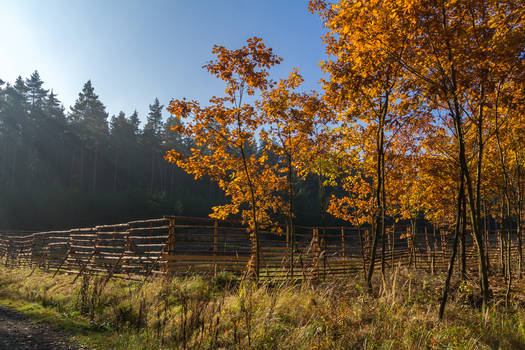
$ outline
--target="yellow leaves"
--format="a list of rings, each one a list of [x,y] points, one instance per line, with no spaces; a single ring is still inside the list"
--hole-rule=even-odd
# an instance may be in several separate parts
[[[266,48],[260,38],[252,38],[247,41],[247,45],[238,50],[230,50],[222,46],[214,46],[213,51],[217,58],[203,67],[225,82],[225,97],[212,96],[207,107],[201,107],[197,102],[184,100],[173,100],[168,109],[172,114],[185,121],[172,129],[192,138],[196,147],[190,148],[190,155],[183,155],[171,150],[164,157],[198,178],[206,175],[216,182],[230,200],[228,204],[214,207],[211,216],[220,219],[225,219],[231,215],[240,215],[243,220],[251,226],[271,223],[273,217],[280,212],[287,211],[287,204],[280,195],[286,185],[277,165],[272,164],[266,150],[257,151],[256,146],[258,132],[262,140],[269,140],[268,135],[261,128],[264,123],[264,116],[257,111],[253,105],[240,103],[244,94],[252,95],[257,91],[265,93],[273,84],[269,78],[269,68],[281,62],[282,58],[276,56],[270,48]],[[276,88],[282,91],[299,86],[302,82],[302,78],[295,69],[285,81]]]
[[[173,150],[169,150],[165,156],[163,158],[172,163],[176,163],[181,160],[183,159],[183,155],[177,152],[176,150],[172,149]]]
[[[217,55],[216,59],[208,62],[204,67],[211,73],[226,83],[225,92],[233,101],[237,92],[242,90],[249,95],[254,95],[256,91],[261,91],[267,88],[270,84],[268,69],[282,61],[282,58],[275,55],[271,48],[267,48],[260,38],[254,37],[247,40],[247,45],[237,50],[229,50],[222,46],[214,46],[212,53]]]
[[[221,46],[214,47],[215,58],[204,67],[225,83],[226,97],[212,97],[206,107],[193,101],[173,100],[168,110],[182,121],[172,129],[193,139],[196,146],[185,156],[169,152],[165,157],[196,176],[210,175],[231,200],[228,205],[215,208],[213,215],[223,218],[238,213],[248,222],[270,222],[273,215],[289,209],[283,195],[289,187],[288,176],[318,175],[322,184],[339,188],[345,193],[341,198],[331,197],[329,212],[339,218],[360,224],[377,214],[376,195],[380,134],[383,144],[385,187],[388,215],[407,218],[423,212],[432,217],[450,217],[457,176],[456,142],[450,117],[450,101],[456,96],[465,110],[465,135],[469,164],[474,172],[476,116],[481,105],[485,115],[494,118],[497,103],[498,114],[513,127],[502,127],[500,131],[505,149],[520,148],[524,138],[523,105],[523,78],[519,73],[523,57],[515,58],[524,29],[513,32],[511,22],[520,21],[507,10],[500,12],[489,3],[458,0],[445,3],[450,26],[444,31],[439,10],[432,2],[413,0],[340,1],[332,6],[323,0],[310,1],[310,9],[320,12],[328,31],[324,41],[331,58],[318,64],[328,76],[323,83],[324,95],[300,93],[303,77],[295,69],[284,79],[275,82],[270,79],[269,68],[283,61],[258,38],[251,38],[244,47],[233,51]],[[489,20],[481,17],[475,22],[465,20],[471,8],[475,14],[484,9],[477,6],[491,6]],[[511,156],[525,157],[508,151],[505,155],[505,164],[514,168],[521,160]],[[256,95],[256,103],[240,105],[240,94]],[[494,132],[494,121],[483,119],[488,129],[483,137],[486,141]],[[494,162],[494,146],[487,141],[487,158]],[[482,173],[494,178],[500,175],[492,166]],[[450,72],[456,70],[456,86],[452,89]],[[451,47],[452,60],[448,57],[447,42]],[[256,218],[250,217],[250,209],[255,209]],[[255,146],[259,141],[264,145],[259,149]]]

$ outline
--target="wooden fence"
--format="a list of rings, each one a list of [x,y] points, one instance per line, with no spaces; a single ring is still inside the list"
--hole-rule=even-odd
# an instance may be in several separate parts
[[[0,234],[0,261],[7,266],[20,265],[37,267],[57,271],[75,272],[79,275],[86,273],[133,279],[141,279],[151,275],[173,274],[177,275],[197,273],[215,275],[220,272],[229,272],[240,276],[244,273],[252,255],[252,246],[247,228],[238,222],[199,218],[168,216],[158,219],[134,221],[126,223],[60,231],[39,232],[31,234]],[[272,231],[259,231],[260,259],[260,279],[314,279],[360,272],[369,264],[372,234],[370,227],[317,227],[295,226],[293,234],[282,228],[282,235]],[[382,260],[387,268],[400,264],[435,271],[447,268],[454,236],[444,228],[438,229],[428,226],[399,225],[387,228],[385,242],[379,241],[376,267],[380,269]],[[485,237],[491,263],[500,264],[502,244],[497,231],[487,231]],[[466,257],[468,267],[476,267],[476,249],[471,237],[467,234]],[[512,241],[512,256],[518,255],[517,243]]]

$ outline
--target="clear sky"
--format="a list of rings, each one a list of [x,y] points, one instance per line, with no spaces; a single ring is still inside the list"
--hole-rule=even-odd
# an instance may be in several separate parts
[[[285,77],[293,67],[299,68],[305,79],[305,89],[317,88],[321,73],[317,63],[325,58],[321,37],[324,31],[320,19],[307,12],[307,0],[143,0],[94,0],[88,1],[54,0],[2,0],[0,15],[0,78],[11,83],[20,75],[25,78],[38,69],[46,88],[53,88],[66,108],[73,104],[83,84],[90,79],[110,115],[123,110],[129,115],[136,107],[142,120],[155,96],[166,106],[172,98],[186,97],[204,102],[212,95],[221,95],[222,84],[201,68],[210,59],[212,46],[218,44],[233,48],[241,47],[251,36],[260,36],[284,61],[275,72],[274,78]]]

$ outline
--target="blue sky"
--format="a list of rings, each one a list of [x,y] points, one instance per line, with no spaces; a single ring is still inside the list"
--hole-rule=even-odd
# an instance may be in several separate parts
[[[307,12],[307,1],[299,0],[186,0],[160,1],[114,0],[70,1],[66,0],[3,0],[0,18],[0,78],[12,83],[19,74],[27,78],[36,68],[44,81],[46,88],[53,88],[66,108],[73,104],[84,82],[90,79],[110,115],[123,110],[129,115],[136,107],[142,120],[155,96],[165,105],[173,98],[187,97],[205,102],[211,95],[221,95],[223,85],[200,67],[211,58],[212,45],[218,44],[233,48],[241,47],[249,37],[259,36],[285,61],[274,72],[274,78],[285,77],[293,67],[299,68],[305,79],[304,89],[316,89],[321,73],[317,63],[325,58],[322,42],[323,27],[319,18]]]

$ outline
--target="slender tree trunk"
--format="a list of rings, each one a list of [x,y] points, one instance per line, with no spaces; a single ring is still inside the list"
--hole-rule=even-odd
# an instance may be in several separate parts
[[[465,183],[471,224],[473,237],[478,249],[478,267],[480,276],[480,285],[483,297],[482,306],[484,312],[487,308],[489,297],[489,288],[488,275],[485,257],[484,243],[480,232],[479,213],[479,209],[472,184],[472,180],[469,172],[465,150],[464,132],[462,124],[462,110],[458,96],[458,88],[454,58],[449,37],[445,41],[448,56],[447,59],[450,66],[449,70],[450,74],[443,79],[446,81],[443,88],[444,92],[448,94],[451,99],[450,110],[453,119],[455,132],[459,150],[458,155],[462,175]],[[447,12],[443,3],[441,7],[442,15],[443,30],[448,31],[448,23]],[[479,159],[479,166],[481,166],[481,159]],[[477,180],[481,182],[481,177]]]
[[[511,217],[510,213],[509,182],[509,178],[506,164],[505,163],[505,157],[503,152],[503,148],[500,141],[498,117],[497,104],[496,105],[496,127],[495,132],[499,155],[501,170],[504,180],[501,202],[502,230],[501,234],[504,235],[503,230],[507,230],[507,265],[504,271],[506,280],[508,283],[508,288],[507,293],[509,292],[511,283],[511,268],[510,264],[511,258],[510,254],[511,250],[511,237],[510,230],[511,232],[510,221]]]
[[[517,168],[517,227],[518,261],[518,271],[519,279],[523,278],[522,277],[522,262],[523,258],[522,243],[522,184],[521,169],[521,165],[518,165]]]
[[[412,217],[410,220],[411,227],[410,232],[411,255],[411,259],[413,266],[414,269],[417,269],[417,265],[416,246],[416,239],[415,239],[417,227],[416,229],[416,219]]]
[[[83,190],[84,188],[84,175],[85,165],[84,167],[85,159],[85,152],[83,144],[81,142],[80,147],[80,186]]]
[[[17,163],[18,151],[18,147],[16,143],[14,143],[14,148],[11,165],[10,178],[8,182],[8,183],[10,186],[14,186],[15,185],[15,181],[17,170]]]
[[[259,225],[257,213],[257,205],[254,186],[248,167],[247,161],[247,157],[244,146],[245,147],[244,141],[241,137],[239,144],[239,149],[241,154],[244,172],[247,179],[251,202],[251,208],[253,225],[252,232],[252,255],[255,259],[254,264],[255,274],[255,278],[258,282],[259,279],[260,265],[260,253],[259,230]],[[240,137],[241,133],[241,122],[239,114],[237,114],[237,130]],[[238,106],[242,106],[242,92],[239,98]]]
[[[484,230],[485,236],[486,256],[487,268],[490,272],[490,256],[489,258],[490,247],[491,243],[490,242],[488,224],[488,220],[487,205],[485,201],[484,204]]]
[[[466,210],[463,208],[464,200],[463,201],[464,193],[464,178],[462,174],[460,176],[460,182],[457,201],[457,208],[455,229],[455,233],[451,256],[449,262],[448,271],[443,290],[443,294],[440,306],[439,313],[439,320],[442,321],[448,296],[448,292],[452,275],[453,273],[454,262],[456,258],[460,226],[462,215],[462,211]]]
[[[477,214],[478,210],[475,200],[473,191],[471,178],[469,174],[465,152],[465,143],[463,137],[463,131],[461,117],[461,109],[457,98],[454,94],[454,107],[455,115],[454,121],[459,150],[459,161],[462,173],[465,178],[465,183],[467,191],[467,196],[469,207],[470,218],[473,236],[478,249],[478,268],[480,276],[480,285],[483,297],[482,306],[483,311],[485,311],[487,307],[489,298],[489,288],[488,275],[485,258],[484,243],[480,232],[480,228],[478,219],[479,215]]]
[[[151,154],[151,159],[150,184],[150,193],[153,194],[154,190],[154,176],[155,170],[154,172],[155,164],[155,160],[154,151],[152,151]]]
[[[325,196],[326,196],[323,176],[319,173],[317,177],[318,179],[319,192],[318,192],[320,207],[319,207],[321,219],[322,226],[326,228],[326,205]]]
[[[512,268],[511,264],[512,244],[512,240],[511,233],[512,229],[510,199],[507,194],[505,198],[506,200],[506,218],[507,226],[506,224],[507,234],[507,280],[506,298],[506,303],[507,307],[510,295],[512,284]]]
[[[382,166],[381,164],[382,180],[383,178],[381,189],[382,202],[381,219],[380,223],[382,228],[380,228],[382,244],[381,249],[381,273],[383,288],[386,288],[385,262],[385,223],[386,201],[386,195],[385,184],[386,180],[385,173],[385,160],[384,149],[381,153],[381,160]],[[384,135],[383,138],[384,140]]]
[[[71,159],[70,176],[70,189],[73,189],[74,187],[74,177],[75,171],[76,169],[74,165],[75,165],[75,158],[74,154],[72,154]]]
[[[113,192],[116,192],[117,190],[118,171],[118,159],[119,161],[118,152],[118,146],[115,146],[114,163],[114,169],[113,188]]]
[[[170,176],[169,191],[169,195],[170,201],[174,199],[174,177],[175,167],[172,165],[169,166],[170,170]]]
[[[92,188],[92,192],[95,193],[96,189],[97,179],[97,172],[98,154],[98,149],[99,145],[97,140],[95,143],[94,161],[93,174]]]
[[[476,126],[477,126],[477,151],[476,184],[476,209],[477,207],[476,219],[480,233],[481,235],[481,197],[482,175],[482,166],[484,146],[483,137],[483,120],[484,112],[485,90],[483,81],[480,88],[480,99]],[[487,275],[488,273],[488,260],[485,255],[483,258],[485,258],[487,267]],[[463,276],[466,277],[464,272],[466,268],[463,264],[462,269]],[[488,247],[486,244],[486,250],[488,254]],[[464,206],[464,211],[466,211],[466,206]],[[465,229],[462,230],[465,232]]]
[[[291,242],[290,247],[290,272],[293,279],[294,272],[294,260],[295,238],[295,228],[293,220],[293,181],[292,162],[292,158],[291,154],[288,154],[288,172],[287,176],[288,186],[288,192],[289,208],[288,215],[289,237]]]
[[[437,238],[436,233],[436,225],[437,224],[433,223],[433,240],[432,263],[432,274],[436,273],[435,272],[436,266],[436,248],[437,250],[436,243]]]
[[[165,168],[163,163],[161,162],[159,162],[159,176],[160,174],[159,182],[159,186],[160,192],[166,193],[166,180],[165,182],[166,174],[166,168]]]
[[[382,113],[379,119],[377,135],[376,136],[377,147],[376,176],[376,207],[374,231],[371,253],[368,271],[366,281],[369,292],[372,292],[373,288],[372,283],[372,279],[374,271],[378,240],[383,234],[380,229],[384,227],[381,222],[384,216],[384,209],[382,197],[383,175],[384,173],[382,169],[384,165],[384,159],[383,154],[384,148],[384,132],[383,128],[384,116]]]
[[[241,151],[245,173],[247,177],[252,205],[252,217],[254,228],[253,226],[252,247],[253,253],[255,253],[255,260],[254,264],[255,272],[255,277],[257,281],[259,279],[260,259],[260,254],[259,231],[259,225],[257,215],[255,193],[247,165],[246,158],[243,145],[241,147]]]
[[[504,229],[505,225],[504,220],[503,197],[502,196],[501,198],[500,209],[500,225],[498,235],[499,233],[500,249],[500,257],[501,273],[504,277],[506,282],[507,275],[505,263],[506,265],[505,252],[506,252],[505,245]]]
[[[3,139],[3,143],[2,148],[3,152],[0,152],[2,160],[1,162],[0,171],[0,184],[2,185],[6,185],[7,172],[8,166],[8,154],[10,154],[9,140],[9,136],[7,134]]]
[[[463,210],[462,209],[461,224],[460,228],[461,248],[461,257],[460,255],[461,263],[461,277],[462,279],[466,279],[466,212],[465,207],[466,209],[465,197],[463,197],[464,204],[463,202],[462,206]]]

